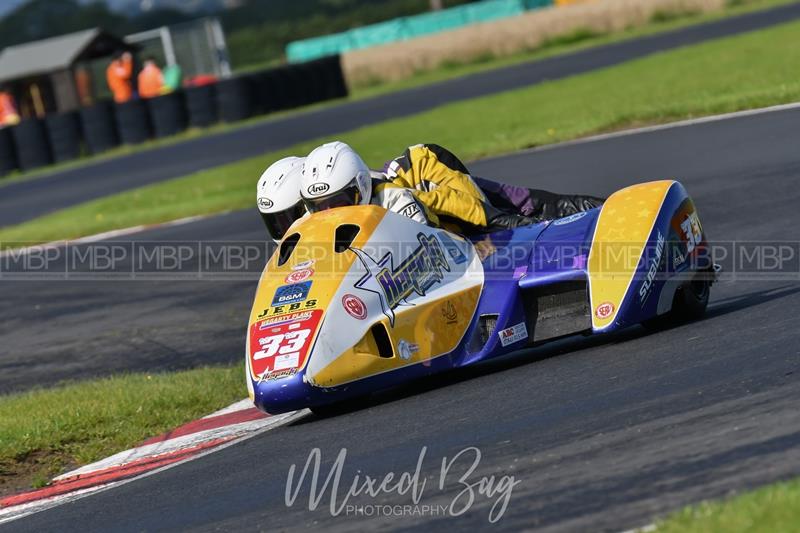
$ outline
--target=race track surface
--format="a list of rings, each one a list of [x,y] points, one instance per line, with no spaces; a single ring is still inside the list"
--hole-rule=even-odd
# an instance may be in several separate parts
[[[462,489],[457,482],[473,459],[462,455],[445,478],[444,489],[439,488],[442,461],[473,445],[481,450],[481,463],[466,479],[470,483],[490,475],[514,475],[516,482],[504,516],[494,527],[505,530],[537,528],[543,531],[617,531],[649,523],[654,516],[688,503],[800,474],[800,330],[797,252],[784,280],[719,282],[713,289],[710,309],[704,320],[649,335],[638,326],[612,337],[571,339],[387,393],[361,410],[323,420],[312,416],[186,464],[0,527],[10,531],[33,531],[54,527],[67,531],[214,530],[287,530],[364,531],[372,528],[444,530],[484,528],[495,499],[476,494],[473,507],[461,516],[332,516],[327,495],[315,511],[308,511],[308,480],[291,508],[284,501],[287,473],[292,463],[302,467],[314,447],[322,448],[321,486],[341,448],[348,450],[339,493],[345,492],[358,472],[380,478],[388,472],[413,472],[423,447],[422,475],[427,479],[419,504],[448,506]],[[606,194],[631,183],[663,177],[679,177],[693,197],[712,241],[796,241],[800,222],[798,176],[800,172],[800,109],[764,114],[529,152],[472,164],[473,173],[569,192]],[[202,322],[210,340],[247,315],[252,286],[176,285],[150,288],[160,307],[128,315],[128,328],[152,314],[169,346],[170,331],[181,331],[186,316]],[[238,237],[256,232],[251,213],[238,213],[175,229],[174,239],[194,239],[212,230]],[[61,311],[74,328],[51,333],[50,342],[58,343],[103,327],[86,324],[101,315],[82,302],[81,285],[73,285],[75,308]],[[125,284],[111,284],[96,296],[120,301],[107,314],[131,310],[146,300],[146,286],[128,298]],[[185,354],[203,351],[238,359],[242,348],[241,332],[237,339],[219,340],[213,349],[191,341],[170,348]],[[121,343],[112,355],[133,368],[145,368],[162,361]],[[14,347],[26,355],[18,379],[43,375],[38,345]],[[358,505],[411,504],[410,495],[392,494],[354,500]],[[196,309],[201,289],[212,295],[200,303],[231,319],[220,324]],[[46,323],[40,321],[20,333],[18,339],[37,337]],[[44,299],[49,289],[30,288],[33,298]],[[67,357],[55,357],[51,365],[69,365]],[[27,301],[17,294],[16,307]],[[70,294],[66,284],[60,297]]]
[[[67,207],[122,191],[184,175],[290,146],[299,142],[326,137],[367,125],[432,109],[445,104],[514,89],[614,65],[661,51],[783,23],[800,17],[800,3],[776,8],[583,51],[494,70],[382,96],[291,116],[105,161],[31,180],[8,184],[0,189],[0,226],[15,224]]]

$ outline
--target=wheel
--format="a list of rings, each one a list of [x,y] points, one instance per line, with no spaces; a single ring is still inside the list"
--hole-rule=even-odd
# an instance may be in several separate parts
[[[676,293],[675,299],[673,303],[672,313],[679,319],[688,321],[700,319],[704,314],[708,304],[710,293],[710,282],[706,279],[695,279],[686,285],[682,286]]]
[[[711,281],[701,277],[688,282],[677,289],[673,301],[671,310],[665,314],[643,321],[642,324],[646,329],[654,331],[660,330],[670,326],[700,319],[704,315],[709,301]]]

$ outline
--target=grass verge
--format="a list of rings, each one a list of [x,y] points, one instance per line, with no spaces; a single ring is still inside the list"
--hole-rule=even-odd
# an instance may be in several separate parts
[[[210,367],[172,373],[129,374],[77,383],[71,383],[0,397],[0,494],[7,494],[33,486],[40,486],[66,468],[91,462],[129,448],[146,439],[164,432],[242,399],[246,395],[241,364],[224,367]]]
[[[717,502],[705,502],[691,506],[671,515],[656,524],[658,533],[727,533],[796,531],[800,522],[800,480],[796,479],[791,481],[771,485],[732,498]]]
[[[409,78],[399,81],[388,81],[374,80],[351,88],[350,97],[311,105],[298,109],[284,111],[264,116],[259,116],[235,123],[221,123],[205,128],[193,128],[168,138],[151,140],[138,145],[124,145],[100,154],[24,172],[14,172],[0,179],[0,188],[5,184],[36,178],[102,161],[149,150],[200,137],[226,132],[253,125],[280,119],[292,114],[312,111],[340,104],[347,101],[356,101],[507,66],[556,56],[591,48],[678,29],[688,26],[721,19],[791,3],[798,0],[730,0],[724,10],[704,14],[689,12],[667,17],[657,16],[645,27],[631,28],[609,34],[599,34],[593,31],[580,29],[546,41],[541,46],[515,54],[499,57],[488,54],[482,57],[461,62],[446,63],[434,70],[419,71]],[[259,66],[240,70],[244,73]]]
[[[800,71],[800,23],[794,22],[769,29],[666,52],[607,69],[518,90],[443,106],[435,110],[352,131],[337,136],[357,148],[370,164],[377,166],[401,152],[405,146],[421,142],[438,142],[466,159],[494,155],[610,130],[800,100],[800,81],[794,73]],[[317,139],[283,150],[82,204],[25,223],[0,230],[0,248],[75,237],[145,223],[155,223],[192,215],[207,214],[253,206],[255,179],[269,163],[284,155],[306,153],[324,139]]]

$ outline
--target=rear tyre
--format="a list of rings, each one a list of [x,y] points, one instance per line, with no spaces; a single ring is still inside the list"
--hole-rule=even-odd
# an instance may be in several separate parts
[[[641,322],[647,330],[655,331],[676,325],[700,319],[705,313],[709,301],[711,282],[707,279],[697,278],[678,288],[675,294],[671,310],[667,313]]]

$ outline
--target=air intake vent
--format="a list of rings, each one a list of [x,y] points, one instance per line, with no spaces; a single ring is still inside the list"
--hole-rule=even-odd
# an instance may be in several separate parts
[[[479,331],[481,342],[484,346],[488,341],[496,328],[499,315],[495,314],[489,314],[485,315],[481,315],[479,319]]]
[[[580,332],[591,328],[591,315],[586,281],[575,281],[559,283],[525,291],[523,294],[526,310],[528,332],[533,332],[533,342],[539,342]]]
[[[358,225],[348,224],[344,224],[337,227],[335,234],[335,245],[334,249],[336,253],[341,253],[349,249],[352,243],[360,231],[360,227]]]
[[[291,256],[300,238],[300,233],[295,233],[290,236],[285,238],[282,242],[280,246],[279,256],[277,265],[280,266],[286,263]]]
[[[379,356],[383,358],[390,358],[394,356],[393,347],[389,336],[385,326],[383,323],[377,323],[371,327],[371,332],[378,348]]]

